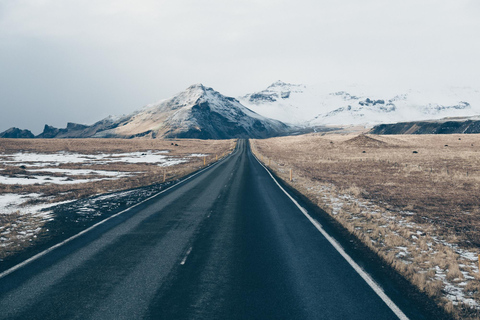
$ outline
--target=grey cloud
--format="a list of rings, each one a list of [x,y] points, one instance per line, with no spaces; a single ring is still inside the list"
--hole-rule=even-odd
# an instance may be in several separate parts
[[[374,85],[411,85],[426,83],[434,85],[458,84],[479,87],[480,26],[478,1],[412,1],[353,0],[293,1],[247,0],[233,1],[205,0],[150,1],[102,0],[91,2],[76,0],[4,1],[0,4],[0,104],[1,111],[0,132],[12,126],[34,129],[38,133],[45,123],[63,127],[67,121],[90,123],[104,116],[129,112],[147,103],[171,96],[193,83],[202,82],[228,95],[238,95],[261,89],[277,79],[293,82],[313,83],[327,81],[368,83]]]

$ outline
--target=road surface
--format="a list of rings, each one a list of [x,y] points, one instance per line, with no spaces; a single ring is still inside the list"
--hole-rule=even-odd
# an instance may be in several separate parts
[[[231,156],[174,187],[123,213],[0,278],[0,319],[398,319],[398,316],[306,217],[270,176],[250,152],[247,141],[240,140],[237,149]]]

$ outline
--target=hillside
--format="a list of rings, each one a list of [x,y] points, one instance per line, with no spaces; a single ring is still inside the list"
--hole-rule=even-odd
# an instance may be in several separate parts
[[[31,131],[27,130],[24,130],[14,127],[11,128],[1,133],[0,134],[0,138],[32,138],[35,136],[34,135]]]
[[[431,134],[467,134],[480,133],[480,119],[477,117],[466,120],[448,118],[436,121],[424,121],[404,122],[389,124],[381,124],[373,127],[370,131],[371,134]]]

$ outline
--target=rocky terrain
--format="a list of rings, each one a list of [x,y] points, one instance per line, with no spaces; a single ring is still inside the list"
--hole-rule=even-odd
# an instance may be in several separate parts
[[[24,130],[14,127],[11,128],[1,133],[0,134],[0,138],[34,138],[34,134],[30,131],[28,130]]]

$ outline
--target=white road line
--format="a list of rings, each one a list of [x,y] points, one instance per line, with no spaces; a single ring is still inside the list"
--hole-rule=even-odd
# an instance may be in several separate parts
[[[206,170],[211,168],[224,161],[230,157],[234,153],[232,152],[231,154],[221,160],[214,163],[206,167],[186,178],[169,187],[138,203],[128,208],[105,219],[84,230],[57,244],[43,251],[20,263],[0,273],[0,279],[23,267],[32,262],[44,256],[50,252],[58,248],[88,232],[110,220],[140,205],[171,189],[192,178]]]
[[[185,257],[183,259],[180,264],[181,265],[185,265],[187,259],[193,248],[194,247],[190,247],[186,253]]]
[[[369,274],[365,271],[349,256],[338,242],[334,239],[322,228],[321,224],[309,215],[306,209],[299,205],[299,204],[279,183],[274,177],[268,169],[260,162],[256,156],[252,153],[254,157],[258,162],[267,172],[277,185],[290,199],[307,218],[316,228],[332,245],[352,267],[366,282],[374,291],[386,304],[395,314],[399,319],[403,320],[407,320],[409,319],[392,300],[388,297],[380,286],[373,280]]]

